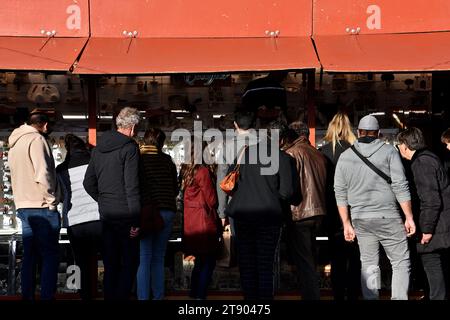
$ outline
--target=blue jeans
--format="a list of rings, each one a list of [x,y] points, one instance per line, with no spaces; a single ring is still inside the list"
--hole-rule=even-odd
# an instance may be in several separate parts
[[[147,236],[140,241],[140,262],[137,275],[137,296],[139,300],[149,300],[150,296],[150,288],[153,296],[153,300],[162,300],[164,297],[165,287],[164,268],[164,264],[167,245],[172,229],[173,221],[175,214],[174,212],[167,210],[160,210],[160,213],[164,221],[164,228],[159,232]]]
[[[34,295],[36,283],[36,275],[37,263],[39,259],[42,261],[41,276],[41,300],[49,300],[53,299],[56,292],[57,284],[59,245],[60,217],[58,211],[51,211],[47,208],[37,208],[35,209],[18,209],[18,216],[22,222],[23,256],[21,274],[21,286],[23,299],[28,300],[34,299]]]

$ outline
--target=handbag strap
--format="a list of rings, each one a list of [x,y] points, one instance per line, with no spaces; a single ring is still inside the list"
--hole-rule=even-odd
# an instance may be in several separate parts
[[[237,163],[235,169],[232,171],[239,172],[240,164],[241,161],[243,156],[244,156],[245,152],[245,151],[248,147],[248,145],[244,145],[244,147],[243,147],[237,160]]]
[[[382,178],[390,185],[392,184],[392,182],[391,178],[379,169],[372,163],[360,153],[357,150],[353,144],[351,147],[351,148],[356,155],[370,168]]]

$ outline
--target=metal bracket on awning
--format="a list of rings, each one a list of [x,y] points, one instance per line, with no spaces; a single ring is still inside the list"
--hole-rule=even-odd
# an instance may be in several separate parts
[[[130,41],[127,49],[127,53],[128,53],[133,39],[137,37],[138,33],[138,31],[134,30],[133,32],[125,30],[122,33],[123,36],[131,38],[130,39]]]
[[[47,36],[47,40],[44,43],[39,50],[40,52],[43,49],[50,40],[52,38],[56,35],[56,30],[49,31],[47,30],[41,29],[40,33],[43,35]]]

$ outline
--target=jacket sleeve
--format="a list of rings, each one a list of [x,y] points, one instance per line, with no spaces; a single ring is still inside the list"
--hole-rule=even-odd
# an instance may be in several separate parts
[[[68,213],[70,210],[72,206],[71,200],[72,196],[70,180],[70,178],[69,174],[67,170],[59,170],[61,171],[57,171],[57,176],[62,193],[63,199],[63,206],[62,213],[63,221],[62,226],[64,227],[68,227]]]
[[[400,155],[397,151],[393,150],[390,157],[390,175],[392,182],[391,187],[396,197],[398,202],[401,203],[411,200],[409,189],[409,185],[405,175],[405,171],[403,165],[401,161]],[[394,147],[390,146],[392,149]]]
[[[280,151],[280,155],[279,157],[280,161],[279,166],[279,192],[281,199],[290,203],[295,202],[294,198],[298,192],[298,175],[293,173],[296,173],[295,167],[295,163],[293,159],[282,151]]]
[[[129,210],[132,216],[138,219],[140,215],[141,204],[140,203],[139,176],[139,151],[137,145],[133,144],[129,144],[124,147],[124,184],[125,194]],[[137,220],[135,223],[139,223]]]
[[[437,173],[435,164],[429,163],[423,163],[413,169],[414,179],[420,201],[420,208],[419,225],[422,232],[433,234],[439,219],[440,212],[442,205],[442,201],[440,193]],[[419,161],[420,159],[415,160]]]
[[[216,207],[217,203],[217,199],[216,190],[211,180],[211,177],[207,168],[202,167],[198,171],[195,178],[198,185],[202,193],[207,206],[211,209]]]
[[[98,181],[95,169],[96,150],[94,149],[92,153],[92,157],[91,158],[84,177],[83,184],[85,190],[94,200],[98,202],[98,194],[99,196],[98,187]]]
[[[343,207],[347,207],[348,205],[348,185],[345,176],[344,169],[344,165],[343,165],[345,161],[342,161],[342,156],[341,156],[338,161],[336,167],[334,179],[334,189],[336,201],[338,206]]]
[[[301,173],[302,175],[303,169],[303,159],[300,158],[302,157],[297,156],[297,157],[292,154],[293,153],[288,150],[286,152],[288,156],[292,159],[291,164],[293,165],[293,169],[295,173],[294,182],[295,180],[296,186],[295,188],[296,192],[292,200],[293,201],[292,205],[300,205],[300,204],[303,199],[304,186],[302,186],[302,181],[300,178]]]
[[[31,142],[29,151],[34,170],[34,180],[43,189],[44,199],[50,210],[56,210],[57,203],[56,194],[57,182],[53,156],[50,148],[44,137],[38,137]]]

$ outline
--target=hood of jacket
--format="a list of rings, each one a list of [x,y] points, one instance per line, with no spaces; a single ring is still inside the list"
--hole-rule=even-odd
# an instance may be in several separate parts
[[[24,136],[32,134],[40,134],[38,130],[33,127],[26,124],[22,124],[19,128],[16,128],[11,134],[8,140],[9,144],[12,149],[17,142],[18,140]]]
[[[96,147],[98,152],[104,153],[108,153],[120,149],[125,145],[129,143],[135,143],[135,141],[131,138],[125,135],[114,130],[110,131],[103,134],[99,142]]]
[[[357,141],[355,141],[354,145],[357,150],[358,151],[365,157],[367,158],[371,156],[375,153],[385,145],[385,142],[384,142],[379,139],[376,139],[370,143],[364,143]]]

